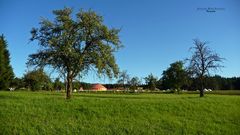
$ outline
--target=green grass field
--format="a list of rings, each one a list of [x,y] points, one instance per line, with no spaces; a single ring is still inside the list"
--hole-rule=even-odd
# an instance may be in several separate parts
[[[126,94],[86,94],[74,94],[72,100],[65,100],[65,93],[45,92],[0,92],[0,134],[132,134],[211,134],[215,135],[220,134],[227,135],[231,134],[236,135],[240,133],[240,96],[228,95],[217,95],[211,94],[207,95],[203,98],[199,98],[199,94]]]

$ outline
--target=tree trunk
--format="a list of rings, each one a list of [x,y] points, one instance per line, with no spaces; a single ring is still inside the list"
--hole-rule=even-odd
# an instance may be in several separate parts
[[[68,73],[67,78],[67,84],[66,95],[66,99],[70,99],[71,98],[72,84],[72,78]]]
[[[204,97],[204,93],[203,86],[200,91],[200,97]]]

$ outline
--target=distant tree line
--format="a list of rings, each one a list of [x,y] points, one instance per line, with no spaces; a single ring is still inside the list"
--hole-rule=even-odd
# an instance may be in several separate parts
[[[219,90],[240,90],[240,77],[233,77],[229,78],[218,76],[220,75],[214,75],[216,76],[212,76],[206,77],[206,79],[204,83],[204,85],[206,89]],[[196,78],[194,78],[188,77],[185,83],[184,82],[180,88],[180,89],[185,90],[199,90],[201,89],[201,85],[198,79]],[[164,90],[168,89],[172,89],[173,88],[168,85],[168,82],[164,82],[163,80],[159,80],[159,87],[157,88]]]
[[[141,89],[153,91],[164,90],[186,90],[192,91],[199,90],[201,89],[201,85],[198,80],[197,78],[193,78],[189,76],[183,76],[185,77],[184,81],[179,81],[176,85],[174,82],[177,80],[167,80],[165,75],[167,70],[163,72],[163,77],[159,78],[151,74],[144,78],[145,82],[141,82],[137,77],[133,77],[133,79],[130,78],[130,81],[126,82],[124,88],[123,85],[118,83],[112,84],[103,84],[106,88],[112,90],[116,89],[121,90],[137,90]],[[56,91],[61,90],[65,90],[66,84],[60,78],[56,78],[56,79],[52,81],[48,75],[42,70],[39,69],[39,70],[27,72],[22,78],[18,78],[16,77],[11,81],[10,86],[16,89],[29,90],[33,91],[40,90]],[[204,83],[205,88],[215,90],[240,90],[240,77],[233,77],[229,78],[218,76],[220,75],[214,75],[216,76],[212,76],[206,77],[205,85]],[[76,81],[73,81],[73,89],[79,90],[81,88],[85,90],[90,90],[93,84],[89,83]],[[173,82],[174,85],[172,85]]]
[[[169,68],[162,73],[162,77],[159,78],[151,74],[144,78],[145,83],[143,82],[139,82],[137,86],[144,89],[153,91],[156,90],[168,90],[166,89],[173,90],[187,90],[191,91],[200,90],[202,86],[201,85],[198,78],[192,76],[188,69],[183,67],[183,63],[182,61],[178,61],[173,63],[172,63]],[[205,76],[204,87],[204,88],[208,89],[217,90],[240,90],[240,77],[232,77],[226,78],[228,77],[222,77],[218,75],[213,75],[215,76]],[[119,83],[115,84],[105,84],[105,85],[108,89],[112,89],[123,88],[123,84]],[[129,90],[132,85],[130,81],[129,81],[124,84],[124,88]],[[128,74],[124,70],[124,74]],[[129,77],[129,80],[131,80],[131,77]]]

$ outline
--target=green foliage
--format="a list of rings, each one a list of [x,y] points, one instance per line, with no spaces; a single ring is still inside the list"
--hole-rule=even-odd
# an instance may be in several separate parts
[[[187,84],[189,78],[188,75],[187,71],[184,69],[183,62],[181,61],[176,61],[178,62],[173,62],[175,63],[170,64],[170,66],[167,70],[163,71],[162,78],[162,84],[165,88],[166,89],[172,89],[176,90],[174,89],[180,90],[183,86],[183,85]]]
[[[138,77],[134,77],[129,81],[130,89],[133,90],[137,90],[139,85],[141,84],[141,82],[139,78]]]
[[[65,86],[63,85],[65,84],[60,81],[60,78],[56,78],[54,81],[53,86],[54,90],[60,90],[64,89]]]
[[[90,90],[92,88],[92,84],[84,82],[81,82],[80,85],[84,90]]]
[[[134,134],[160,134],[164,135],[179,134],[191,134],[195,135],[199,134],[216,135],[237,135],[240,131],[240,96],[216,95],[208,95],[203,98],[199,98],[197,94],[183,94],[179,95],[173,94],[134,94],[130,95],[122,94],[73,94],[74,98],[67,101],[62,98],[64,94],[57,92],[4,92],[0,92],[0,134]]]
[[[5,39],[4,35],[1,35],[0,38],[0,89],[3,90],[3,89],[5,90],[9,88],[12,81],[14,77],[13,69],[12,68],[10,64],[10,55],[8,50],[7,49],[7,41]]]
[[[20,89],[25,87],[25,83],[23,78],[21,78],[15,77],[12,82],[11,85],[13,87],[16,89]]]
[[[96,69],[99,75],[106,75],[110,78],[117,77],[119,71],[118,66],[115,61],[114,52],[118,50],[122,46],[118,36],[120,29],[110,28],[103,24],[103,17],[91,10],[86,11],[80,10],[76,15],[76,19],[74,20],[71,15],[72,15],[72,8],[65,8],[61,10],[54,10],[53,13],[55,15],[55,19],[51,21],[45,18],[40,21],[40,28],[33,28],[31,32],[32,36],[31,40],[37,40],[41,48],[38,52],[29,56],[30,58],[28,64],[31,65],[35,65],[40,67],[48,65],[52,66],[53,68],[57,70],[66,77],[67,81],[67,98],[70,98],[70,92],[72,88],[72,82],[74,78],[78,76],[82,76],[88,72],[89,70]]]
[[[23,78],[26,86],[27,88],[33,91],[40,90],[52,90],[52,86],[53,87],[51,83],[51,79],[49,77],[43,70],[44,69],[39,69],[31,71],[30,71],[25,74]]]
[[[82,87],[80,82],[78,81],[74,81],[73,84],[73,89],[79,90],[80,88],[81,87]]]
[[[240,88],[240,77],[236,77],[228,78],[222,77],[218,75],[214,75],[216,76],[209,76],[205,78],[205,87],[208,88],[212,89],[213,90],[239,90]]]
[[[216,76],[205,76],[204,87],[205,88],[215,90],[239,90],[240,88],[240,77],[233,77],[229,78],[220,76],[218,75],[214,75]],[[181,87],[186,90],[200,90],[201,88],[201,81],[200,83],[199,78],[191,77],[187,79],[187,83]],[[168,84],[168,82],[165,83],[163,82],[162,81],[161,88],[166,90],[171,88],[166,86],[166,84]],[[161,78],[161,82],[163,79],[164,78]]]
[[[154,74],[152,74],[148,75],[148,76],[144,78],[148,89],[153,90],[157,89],[156,88],[157,82],[158,82],[158,78],[154,76],[152,75]]]

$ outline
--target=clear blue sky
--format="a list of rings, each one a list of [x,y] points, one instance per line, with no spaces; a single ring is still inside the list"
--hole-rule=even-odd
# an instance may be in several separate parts
[[[65,6],[74,8],[75,13],[81,8],[86,9],[90,8],[97,12],[104,17],[105,24],[111,27],[122,28],[120,35],[121,40],[125,47],[119,51],[116,55],[117,62],[122,70],[127,70],[131,76],[145,77],[152,72],[155,76],[161,77],[162,71],[169,67],[170,63],[180,60],[190,56],[189,48],[192,46],[192,39],[197,38],[204,41],[210,41],[209,46],[223,57],[227,59],[224,63],[225,68],[222,71],[215,73],[225,77],[240,76],[240,0],[113,0],[37,0],[0,0],[0,33],[4,34],[8,42],[12,65],[16,76],[21,77],[27,69],[25,64],[29,54],[36,52],[38,47],[35,43],[29,43],[30,36],[30,31],[32,27],[38,27],[40,17],[53,18],[52,10],[57,9],[61,9]],[[104,83],[113,82],[103,78],[99,79],[92,73],[91,73],[83,79],[87,82],[100,82]],[[211,13],[198,8],[223,8]]]

